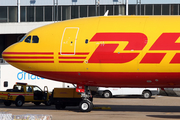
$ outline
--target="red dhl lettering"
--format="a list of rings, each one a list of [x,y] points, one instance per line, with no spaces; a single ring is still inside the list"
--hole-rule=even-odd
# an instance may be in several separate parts
[[[152,46],[150,49],[150,51],[153,50],[180,50],[180,43],[175,43],[178,38],[180,37],[180,33],[162,33],[161,35]]]
[[[112,44],[108,43],[100,44],[99,45],[90,58],[88,62],[89,63],[126,63],[131,61],[135,59],[139,54],[139,52],[135,52],[136,50],[143,50],[143,49],[146,45],[148,41],[148,39],[146,35],[142,33],[96,33],[90,41],[90,42],[94,42],[111,41],[127,41],[129,42],[123,51],[128,51],[130,52],[122,53],[113,53],[120,44]],[[162,61],[166,54],[166,52],[162,53],[158,53],[158,51],[166,50],[180,50],[180,43],[176,43],[177,39],[180,37],[180,33],[162,33],[160,36],[150,48],[148,53],[146,53],[140,62],[140,64],[147,64],[145,63],[152,64],[158,64]],[[170,64],[180,63],[180,53],[176,53],[175,55],[170,62]],[[151,51],[157,51],[157,53],[151,53]],[[128,50],[133,50],[134,52],[132,52]]]
[[[140,53],[135,53],[129,52],[131,53],[114,53],[114,52],[119,45],[120,44],[100,44],[93,54],[90,58],[88,62],[89,63],[125,63],[131,61],[136,58],[139,54]],[[124,51],[127,50],[141,50],[144,48],[147,43],[147,39],[146,35],[145,35],[141,33],[96,33],[94,37],[90,40],[90,42],[103,41],[127,41],[129,42],[125,48],[124,47]],[[104,54],[105,53],[107,54]]]

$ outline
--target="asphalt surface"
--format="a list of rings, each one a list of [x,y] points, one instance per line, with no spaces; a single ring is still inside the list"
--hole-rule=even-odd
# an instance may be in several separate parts
[[[94,105],[95,109],[88,113],[83,113],[79,111],[78,107],[68,107],[64,110],[56,110],[54,105],[50,106],[44,106],[46,105],[42,104],[39,106],[35,106],[34,104],[30,103],[25,103],[22,107],[18,108],[13,104],[9,107],[4,106],[4,104],[0,102],[0,112],[5,112],[10,113],[14,115],[31,114],[36,114],[52,115],[53,120],[85,120],[117,120],[167,120],[171,120],[180,119],[180,97],[157,96],[155,96],[151,97],[153,98],[148,99],[144,99],[138,96],[127,96],[123,97],[119,97],[107,99],[103,98],[94,98]]]

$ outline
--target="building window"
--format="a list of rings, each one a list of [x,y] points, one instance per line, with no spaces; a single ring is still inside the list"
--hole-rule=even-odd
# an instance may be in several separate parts
[[[139,4],[137,5],[136,6],[136,15],[144,15],[144,5]]]
[[[70,10],[70,6],[62,6],[62,20],[66,20],[70,19],[71,15],[70,13],[71,11]]]
[[[58,21],[58,16],[59,10],[58,12],[59,7],[58,6],[54,6],[53,9],[53,19],[54,21]]]
[[[71,19],[78,18],[78,12],[79,14],[78,10],[78,6],[71,6]]]
[[[171,5],[171,15],[178,15],[178,5]]]
[[[162,15],[169,15],[169,5],[167,4],[168,5],[165,4],[163,5],[162,6]]]
[[[60,6],[58,6],[58,20],[61,21],[62,19],[62,12],[61,11],[62,7]]]
[[[104,5],[101,5],[100,8],[100,16],[103,16],[105,13],[106,12],[104,8]]]
[[[129,11],[129,13],[127,14],[131,15],[135,15],[135,5],[129,5],[129,9],[128,7]]]
[[[87,6],[80,6],[80,17],[87,17]]]
[[[154,6],[154,15],[161,15],[161,5],[159,4],[155,5]]]
[[[141,15],[145,15],[145,5],[141,5]]]
[[[89,16],[95,16],[96,15],[95,10],[95,6],[91,5],[90,7],[89,5]]]
[[[36,21],[43,21],[43,7],[39,6],[37,6],[36,9]]]
[[[52,21],[52,7],[50,6],[45,6],[45,21]]]
[[[146,11],[145,15],[152,15],[152,5],[146,5]]]
[[[100,16],[100,6],[98,4],[97,9],[97,16]]]
[[[27,22],[33,22],[34,20],[34,7],[32,6],[28,6],[27,9]]]
[[[19,9],[21,9],[21,15],[20,13],[21,18],[21,22],[25,22],[26,20],[26,10],[24,6],[23,6]]]
[[[8,21],[7,18],[7,7],[0,6],[0,22],[7,22]]]
[[[18,17],[17,11],[17,7],[11,6],[9,8],[9,22],[17,22],[17,15]]]
[[[119,15],[120,14],[119,9],[120,6],[119,5],[115,5],[114,8],[114,15]]]

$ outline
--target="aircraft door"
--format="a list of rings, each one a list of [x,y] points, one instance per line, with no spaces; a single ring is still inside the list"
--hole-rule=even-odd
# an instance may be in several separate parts
[[[60,54],[63,55],[67,55],[65,54],[70,55],[74,55],[76,50],[76,42],[79,30],[79,28],[77,27],[66,27],[64,30],[61,41]]]

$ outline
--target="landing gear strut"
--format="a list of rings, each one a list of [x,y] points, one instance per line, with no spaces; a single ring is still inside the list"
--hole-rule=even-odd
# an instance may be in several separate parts
[[[83,100],[80,102],[79,107],[82,112],[90,112],[92,110],[93,106],[92,99],[91,100],[92,97],[88,89],[90,87],[86,86],[85,85],[85,90],[82,94],[81,92],[81,96]]]

